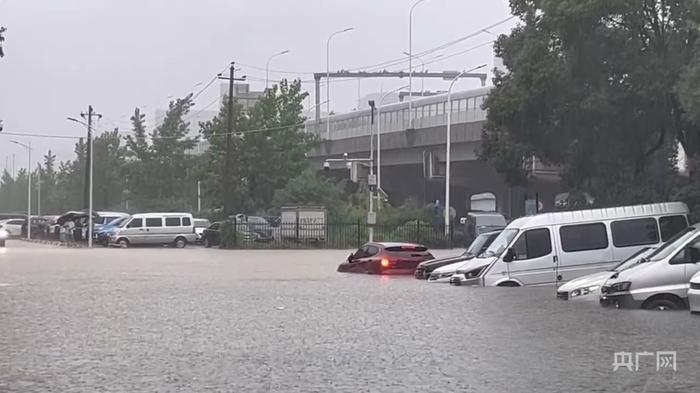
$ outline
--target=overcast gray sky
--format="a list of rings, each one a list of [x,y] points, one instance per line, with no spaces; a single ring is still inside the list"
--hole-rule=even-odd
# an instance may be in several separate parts
[[[233,60],[241,63],[241,73],[249,76],[253,90],[264,89],[265,63],[270,55],[287,49],[291,53],[273,60],[271,69],[306,73],[326,71],[326,40],[332,32],[353,26],[355,30],[335,37],[331,46],[331,69],[353,69],[399,58],[408,47],[408,10],[415,0],[118,0],[0,0],[0,25],[7,27],[5,47],[6,57],[0,60],[0,115],[6,132],[80,135],[85,129],[64,119],[68,116],[78,116],[90,104],[105,117],[98,123],[101,130],[118,127],[125,132],[129,129],[129,116],[137,106],[143,108],[151,125],[156,108],[166,108],[169,100],[197,90]],[[427,0],[414,11],[414,54],[467,35],[510,16],[507,0]],[[467,69],[483,63],[494,66],[491,45],[454,55],[493,40],[493,35],[483,33],[426,57],[445,56],[427,67],[431,71]],[[358,87],[356,80],[331,84],[332,109],[338,112],[350,111],[357,105]],[[73,140],[31,138],[37,160],[51,147],[62,160],[72,158]],[[0,169],[5,167],[6,157],[16,154],[17,167],[26,166],[26,152],[0,136]],[[406,80],[364,80],[360,85],[361,95],[403,86]],[[196,100],[195,111],[216,99],[219,89],[216,83]],[[283,77],[313,79],[307,74],[283,74],[272,72],[271,80]],[[490,30],[496,34],[509,31],[516,22],[512,20]],[[447,81],[426,81],[426,89],[445,89]],[[459,81],[457,90],[478,87],[478,81]],[[386,68],[394,70],[408,67],[402,64]],[[304,85],[312,93],[312,83]]]

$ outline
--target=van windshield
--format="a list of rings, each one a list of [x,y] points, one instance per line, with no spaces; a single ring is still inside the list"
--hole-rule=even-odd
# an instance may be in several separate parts
[[[502,232],[498,236],[483,254],[478,257],[483,258],[497,256],[502,254],[515,237],[519,231],[518,229],[507,229]]]
[[[678,233],[646,257],[645,259],[649,261],[656,261],[665,259],[676,251],[679,245],[685,243],[689,239],[697,236],[700,232],[700,228],[692,227],[688,227]]]

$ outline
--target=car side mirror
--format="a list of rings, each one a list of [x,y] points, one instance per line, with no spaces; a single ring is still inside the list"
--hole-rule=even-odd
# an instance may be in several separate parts
[[[515,260],[516,258],[516,254],[513,248],[509,248],[503,256],[502,258],[504,262],[509,263]]]
[[[348,262],[352,262],[354,254],[352,253],[348,256],[347,260]]]

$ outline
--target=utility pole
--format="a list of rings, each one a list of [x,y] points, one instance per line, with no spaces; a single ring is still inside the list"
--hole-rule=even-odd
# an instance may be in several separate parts
[[[42,165],[38,164],[37,173],[37,215],[41,217],[41,185],[42,181],[41,174],[41,166]]]
[[[87,126],[88,130],[87,135],[86,158],[86,162],[84,180],[83,204],[84,208],[90,204],[91,183],[92,181],[91,174],[92,176],[92,118],[95,117],[100,118],[103,116],[94,112],[93,107],[89,105],[87,113],[81,111],[81,117],[87,120]]]
[[[235,78],[235,62],[230,63],[229,77],[225,77],[219,74],[218,79],[229,80],[228,109],[227,130],[226,137],[225,154],[222,174],[224,186],[224,214],[226,218],[230,212],[230,207],[231,180],[230,171],[230,161],[232,138],[234,131],[233,111],[234,83],[236,81],[245,81],[247,77]]]

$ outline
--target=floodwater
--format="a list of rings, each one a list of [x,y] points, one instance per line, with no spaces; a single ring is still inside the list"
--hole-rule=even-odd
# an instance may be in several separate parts
[[[555,299],[555,288],[467,288],[421,282],[410,277],[383,277],[335,273],[336,266],[349,253],[345,251],[226,251],[211,249],[116,249],[72,250],[14,242],[0,252],[0,392],[519,392],[700,392],[700,319],[685,312],[624,311],[603,309],[594,302],[568,302]],[[638,369],[612,368],[616,352],[640,353]],[[676,351],[676,370],[656,367],[656,351]]]

